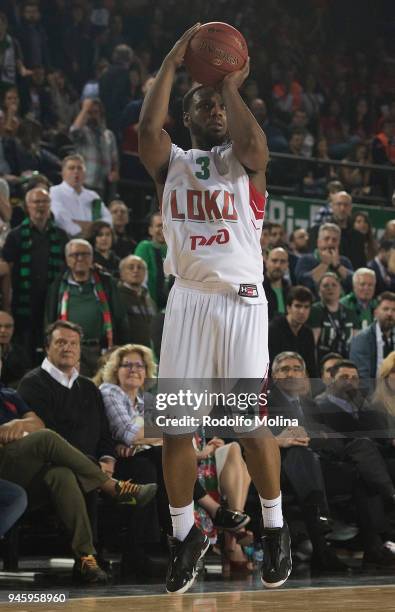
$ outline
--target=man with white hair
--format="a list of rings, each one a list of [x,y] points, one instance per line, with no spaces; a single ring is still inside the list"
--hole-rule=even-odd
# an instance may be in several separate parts
[[[73,239],[66,244],[65,253],[67,268],[54,282],[47,298],[46,313],[48,324],[57,320],[67,320],[80,325],[83,331],[83,337],[81,355],[81,373],[87,376],[93,376],[97,368],[97,361],[103,349],[108,349],[117,344],[123,343],[128,333],[124,307],[121,301],[115,281],[109,274],[95,269],[93,265],[93,249],[88,241],[81,239]]]
[[[128,337],[123,338],[123,343],[128,343],[141,344],[151,348],[152,326],[153,319],[157,313],[157,308],[148,291],[143,285],[147,272],[147,264],[142,258],[135,255],[130,255],[121,260],[119,265],[120,275],[120,280],[118,284],[119,293],[127,314],[129,326],[129,333]]]
[[[353,291],[340,299],[340,303],[347,307],[355,313],[355,317],[359,329],[365,329],[374,321],[374,311],[378,302],[374,299],[376,284],[376,277],[374,271],[368,268],[359,268],[353,275]]]
[[[310,289],[317,295],[318,284],[323,276],[328,272],[332,272],[336,274],[340,281],[344,290],[348,292],[351,290],[351,281],[353,269],[351,261],[346,257],[340,255],[339,250],[341,235],[341,231],[337,224],[331,223],[325,223],[319,228],[317,243],[317,247],[313,253],[309,253],[300,257],[296,266],[295,273],[297,283],[306,286]]]

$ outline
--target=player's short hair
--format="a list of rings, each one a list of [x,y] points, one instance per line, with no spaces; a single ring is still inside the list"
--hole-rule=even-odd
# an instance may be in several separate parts
[[[303,303],[308,303],[311,305],[313,302],[313,295],[311,291],[306,287],[300,285],[298,286],[292,286],[287,295],[286,302],[286,306],[291,306],[294,301],[297,301]]]
[[[183,113],[185,113],[189,112],[192,100],[195,93],[199,90],[205,88],[205,86],[198,84],[199,85],[195,85],[188,90],[185,94],[183,98],[182,109],[183,107]]]
[[[194,96],[197,91],[203,90],[207,90],[211,94],[216,92],[215,87],[205,85],[197,84],[187,91],[183,98],[183,113],[188,113],[190,109],[192,102]]]

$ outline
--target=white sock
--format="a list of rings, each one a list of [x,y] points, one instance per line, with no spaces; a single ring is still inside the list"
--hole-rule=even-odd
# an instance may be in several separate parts
[[[173,536],[180,541],[184,541],[190,530],[194,524],[194,502],[192,501],[188,506],[176,508],[169,505],[170,513],[172,522],[173,530]]]
[[[282,497],[280,492],[279,497],[270,500],[262,498],[263,497],[259,496],[261,501],[263,521],[264,528],[280,528],[283,526],[282,503]]]

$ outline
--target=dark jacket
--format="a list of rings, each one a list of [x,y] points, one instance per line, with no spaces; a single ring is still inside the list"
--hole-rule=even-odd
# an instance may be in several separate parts
[[[377,349],[376,326],[375,322],[352,338],[350,348],[350,360],[357,366],[360,378],[368,384],[371,382],[371,387],[376,376],[377,366]]]
[[[268,315],[269,321],[279,314],[278,311],[277,298],[275,293],[271,286],[270,280],[265,274],[264,279],[263,286],[268,304]],[[284,304],[285,304],[287,296],[290,286],[288,282],[283,279],[282,281],[282,285],[284,296]]]
[[[269,354],[271,363],[278,354],[284,351],[293,351],[299,353],[303,358],[306,364],[307,371],[310,378],[315,378],[317,374],[315,355],[315,348],[313,332],[307,325],[303,325],[296,337],[292,331],[285,315],[282,315],[275,318],[269,325]]]
[[[24,376],[18,387],[18,392],[27,405],[41,418],[47,428],[55,431],[83,453],[95,459],[99,459],[105,455],[114,457],[114,442],[111,436],[101,393],[90,379],[80,376],[76,379],[71,389],[66,388],[54,379],[50,374],[39,366]]]
[[[388,273],[387,279],[383,278],[381,270],[376,260],[374,259],[367,264],[367,267],[371,269],[375,272],[376,278],[376,284],[375,295],[377,296],[381,293],[385,291],[390,291],[395,292],[395,274]]]

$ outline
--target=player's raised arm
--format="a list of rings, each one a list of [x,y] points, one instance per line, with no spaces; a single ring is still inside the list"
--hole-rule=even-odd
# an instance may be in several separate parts
[[[245,65],[241,70],[233,72],[224,78],[222,82],[222,95],[226,108],[229,133],[233,144],[233,149],[234,153],[240,162],[248,169],[255,172],[265,172],[268,161],[269,155],[266,138],[265,134],[244,102],[239,93],[239,89],[249,74],[249,58]]]
[[[170,96],[176,69],[182,64],[189,41],[199,28],[201,24],[196,24],[184,33],[165,58],[152,86],[146,95],[140,115],[139,128],[139,154],[142,162],[154,180],[158,180],[160,171],[165,167],[169,160],[171,145],[170,137],[163,128],[167,116]]]

